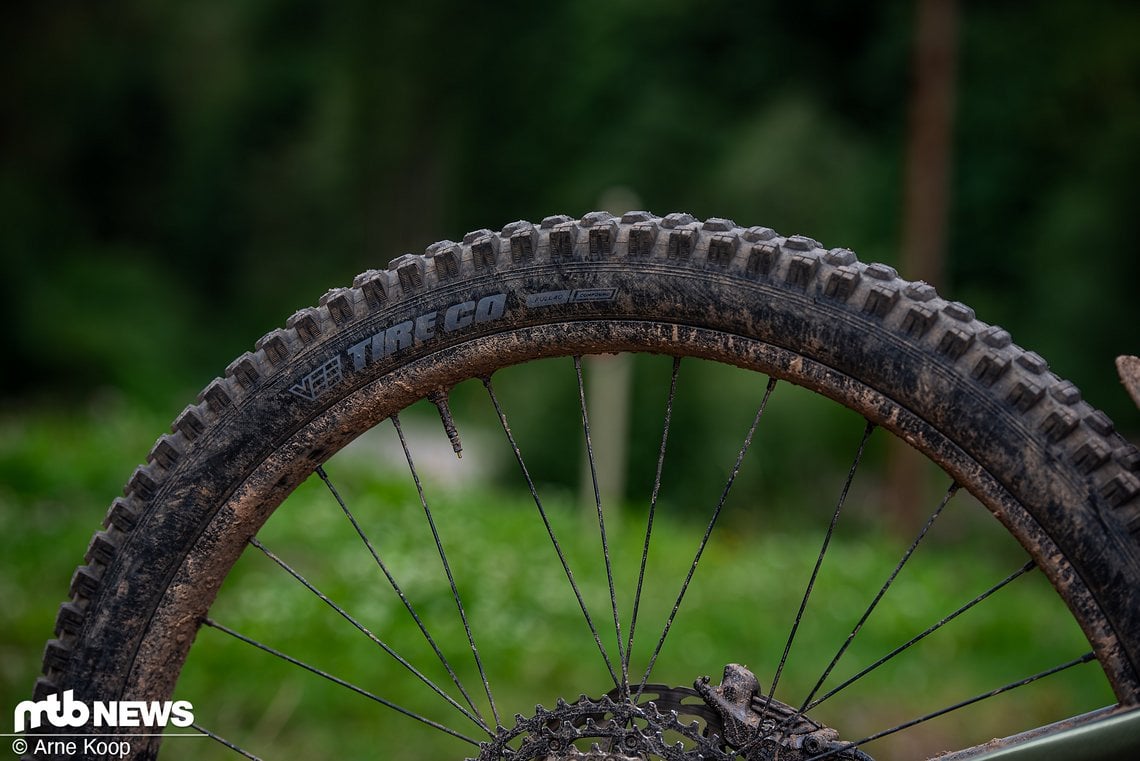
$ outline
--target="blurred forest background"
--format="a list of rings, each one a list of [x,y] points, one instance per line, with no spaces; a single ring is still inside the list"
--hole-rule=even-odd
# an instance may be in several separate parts
[[[170,419],[236,356],[326,290],[435,240],[557,213],[580,214],[625,197],[658,214],[679,210],[804,234],[899,268],[903,277],[925,277],[1043,356],[1135,441],[1140,418],[1115,376],[1114,356],[1140,352],[1140,250],[1136,181],[1140,174],[1140,8],[1111,0],[959,2],[957,24],[936,28],[933,43],[951,45],[941,73],[944,143],[919,141],[923,97],[915,1],[868,3],[590,0],[486,3],[262,0],[122,3],[29,2],[4,9],[0,35],[5,96],[0,101],[0,313],[6,328],[0,390],[0,595],[9,618],[0,633],[0,698],[22,695],[38,671],[40,646],[88,536],[132,469]],[[935,268],[913,259],[917,239],[945,257]],[[915,197],[926,191],[932,218],[915,213]]]
[[[0,283],[6,350],[3,390],[6,406],[79,403],[104,388],[171,411],[288,314],[363,270],[432,241],[519,219],[592,210],[608,188],[628,187],[648,210],[725,216],[854,248],[863,260],[899,264],[908,114],[913,82],[915,2],[601,2],[461,4],[434,0],[414,4],[267,0],[183,4],[130,0],[112,5],[68,2],[13,5],[0,32],[6,95],[0,103]],[[1043,355],[1126,428],[1137,431],[1136,416],[1115,381],[1112,358],[1136,350],[1140,273],[1135,178],[1140,175],[1140,12],[1129,2],[963,3],[960,17],[946,268],[941,288]]]

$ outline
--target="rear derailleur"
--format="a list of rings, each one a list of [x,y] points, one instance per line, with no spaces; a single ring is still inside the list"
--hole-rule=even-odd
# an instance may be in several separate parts
[[[552,710],[538,705],[533,717],[516,716],[513,728],[500,727],[494,739],[482,744],[477,761],[645,761],[814,761],[873,761],[849,742],[840,741],[838,731],[815,722],[786,704],[762,694],[756,677],[740,664],[727,665],[720,685],[712,686],[708,676],[697,680],[692,688],[645,685],[633,696],[616,689],[596,700],[582,696],[572,704],[560,699]]]
[[[748,761],[806,761],[817,758],[841,761],[873,761],[870,757],[847,742],[841,741],[836,730],[822,725],[788,705],[761,693],[758,680],[749,670],[737,663],[725,666],[721,684],[713,687],[709,676],[698,679],[695,684],[696,692],[716,714],[719,721],[709,722],[706,732],[717,734],[724,746],[733,753],[732,758],[742,758]]]

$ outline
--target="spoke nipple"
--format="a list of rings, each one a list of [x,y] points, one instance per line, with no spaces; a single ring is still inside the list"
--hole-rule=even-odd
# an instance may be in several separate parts
[[[442,392],[436,392],[428,397],[431,402],[435,405],[440,415],[441,420],[454,452],[458,458],[462,458],[462,444],[450,410],[447,395]]]

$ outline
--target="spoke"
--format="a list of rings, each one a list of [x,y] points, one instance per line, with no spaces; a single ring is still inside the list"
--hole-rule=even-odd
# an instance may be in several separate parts
[[[197,723],[192,723],[190,727],[213,740],[246,758],[255,761],[261,761],[259,757],[243,749],[232,742],[209,730]]]
[[[505,413],[496,395],[490,378],[484,378],[483,382],[500,422],[502,428],[513,451],[534,502],[575,596],[581,611],[604,661],[615,687],[620,689],[621,684],[591,616],[563,551],[559,543],[531,476],[526,466],[520,449],[509,426]]]
[[[765,712],[774,696],[777,686],[817,578],[852,482],[863,455],[868,440],[876,425],[868,420],[853,462],[843,486],[817,558],[792,626],[765,703]]]
[[[457,674],[428,631],[425,625],[375,548],[373,544],[360,525],[322,466],[318,466],[316,473],[323,481],[369,551],[379,567],[413,619],[469,706],[484,724],[485,722],[474,702],[462,684]]]
[[[634,637],[645,576],[656,507],[663,473],[663,466],[670,429],[678,375],[681,360],[679,356],[673,359],[671,382],[665,410],[662,437],[650,501],[644,542],[632,612],[623,666],[623,675],[628,675],[628,666],[634,642]]]
[[[414,463],[412,455],[397,415],[393,414],[391,419],[400,440],[421,504],[430,527],[437,550],[450,586],[451,592],[463,625],[467,639],[497,726],[502,723],[493,697],[485,670],[469,624],[468,618],[456,585],[452,571],[444,549],[430,508]]]
[[[799,712],[803,713],[811,702],[874,610],[927,533],[959,488],[958,483],[952,483],[939,504],[904,554],[863,614],[800,707]]]
[[[581,356],[574,356],[574,363],[576,374],[581,415],[594,496],[603,555],[609,591],[619,659],[621,666],[621,689],[623,694],[628,694],[628,660],[623,649],[620,620],[618,610],[615,587],[602,503],[597,474],[596,462],[593,449],[586,402]]]
[[[640,683],[634,699],[639,698],[647,683],[673,623],[721,512],[741,467],[744,458],[751,445],[755,432],[776,384],[776,378],[769,378],[765,392],[739,452],[733,467],[706,528],[671,611],[656,645]]]
[[[813,756],[805,761],[818,761],[835,756],[847,750],[898,732],[992,697],[1029,684],[1043,678],[1082,664],[1095,660],[1094,652],[1089,652],[1080,657],[1023,679],[975,696],[955,704],[853,742],[842,744],[824,753]]]
[[[478,747],[478,742],[441,724],[413,712],[346,681],[240,633],[207,617],[203,623],[228,635],[345,688],[408,717]]]
[[[822,696],[808,704],[805,710],[811,710],[895,657],[932,633],[967,611],[1019,577],[1035,568],[1035,562],[1031,560],[1001,581],[911,639],[893,650]]]
[[[255,536],[248,541],[260,550],[269,558],[366,636],[433,691],[470,720],[490,735],[494,735],[483,721],[462,706],[410,663],[337,604],[329,598],[283,560],[263,545]]]

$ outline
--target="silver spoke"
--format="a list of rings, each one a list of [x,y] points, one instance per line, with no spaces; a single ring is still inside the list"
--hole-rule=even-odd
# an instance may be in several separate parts
[[[586,402],[581,356],[575,356],[574,359],[581,417],[594,496],[604,563],[609,592],[619,658],[621,666],[621,688],[624,693],[628,693],[628,660],[623,648],[613,572],[606,529],[601,495],[599,487],[596,462],[593,448]]]
[[[775,378],[769,378],[765,392],[739,451],[736,460],[705,530],[690,566],[648,664],[635,695],[635,700],[639,698],[648,682],[658,658],[716,524],[741,468],[744,458],[750,448],[758,425],[777,382]]]
[[[1083,656],[1028,677],[981,694],[890,728],[849,743],[844,743],[824,753],[813,756],[805,761],[822,761],[822,759],[831,758],[847,750],[915,726],[946,714],[1020,687],[1076,666],[1095,660],[1094,653],[1090,651]]]
[[[360,525],[322,466],[318,466],[316,473],[325,484],[367,548],[380,569],[414,621],[469,706],[485,725],[485,721],[468,692],[462,684],[456,672],[433,638],[403,590],[381,558],[375,547]]]
[[[927,533],[959,488],[958,483],[952,483],[940,503],[915,538],[863,614],[803,702],[799,710],[801,714],[811,702],[870,616]]]
[[[767,696],[765,711],[775,695],[776,689],[816,581],[852,482],[862,458],[868,440],[875,427],[869,420],[866,425],[853,462],[844,483],[807,585],[790,631],[770,689]]]
[[[209,730],[197,723],[193,723],[189,726],[195,730],[244,757],[253,761],[262,761],[259,757],[240,747],[231,741]]]
[[[263,545],[257,538],[253,537],[248,541],[305,587],[366,636],[408,671],[471,721],[489,734],[493,734],[483,721],[461,705],[409,662],[336,603],[328,597],[287,563]]]
[[[427,500],[408,444],[397,415],[392,415],[391,420],[396,430],[412,476],[442,564],[450,586],[451,592],[463,625],[469,646],[479,673],[497,726],[502,723],[495,703],[484,667],[470,627],[468,616],[464,607],[431,510]]]
[[[895,657],[995,593],[1013,581],[1036,567],[1034,561],[1031,560],[999,582],[957,609],[919,634],[893,650],[822,696],[807,705],[805,710],[811,710]]]
[[[662,438],[659,450],[655,475],[650,500],[644,541],[625,654],[625,662],[623,666],[623,674],[628,674],[628,665],[631,655],[645,576],[656,508],[662,479],[665,454],[670,430],[678,376],[681,358],[674,356],[670,386],[664,417]]]
[[[204,625],[211,627],[232,637],[323,678],[417,721],[476,746],[480,744],[475,740],[390,701],[289,655],[240,633],[208,618],[203,621]]]
[[[567,578],[570,584],[584,618],[616,688],[620,688],[621,684],[608,653],[603,644],[597,628],[593,621],[580,590],[550,521],[508,422],[504,411],[495,392],[490,378],[484,378],[483,382],[495,411],[529,489],[530,494],[534,502]]]

